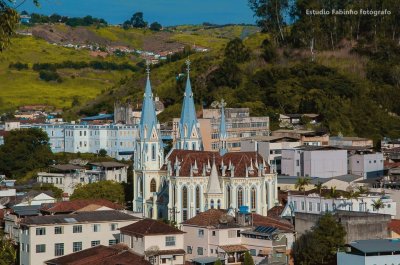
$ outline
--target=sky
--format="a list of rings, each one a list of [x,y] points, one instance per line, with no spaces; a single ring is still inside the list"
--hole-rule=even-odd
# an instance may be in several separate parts
[[[49,15],[55,13],[67,16],[74,16],[81,17],[86,15],[90,15],[94,17],[103,18],[111,24],[119,24],[130,18],[136,12],[140,11],[144,13],[144,19],[151,23],[156,21],[165,26],[188,24],[200,24],[204,22],[208,22],[217,24],[240,23],[254,24],[255,20],[246,0],[39,0],[41,7],[35,7],[31,0],[27,0],[17,9],[20,11],[26,10],[30,13],[32,12]]]

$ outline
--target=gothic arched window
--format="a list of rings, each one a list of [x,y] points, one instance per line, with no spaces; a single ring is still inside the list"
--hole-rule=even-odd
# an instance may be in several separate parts
[[[142,179],[140,176],[138,179],[138,189],[139,197],[142,197],[143,191],[143,184]]]
[[[198,213],[200,210],[200,199],[201,201],[200,194],[200,188],[201,187],[197,186],[195,192],[195,202],[196,212]]]
[[[156,192],[156,183],[155,179],[152,179],[150,183],[150,192]]]
[[[217,208],[220,209],[221,209],[221,202],[218,198],[217,204]]]
[[[154,144],[152,144],[152,148],[151,153],[152,160],[156,160],[156,145]]]
[[[231,204],[231,190],[230,186],[227,186],[227,190],[226,194],[227,198],[227,203],[226,207],[229,208],[230,208]]]
[[[214,201],[215,200],[211,199],[210,204],[210,208],[213,209],[214,209]]]
[[[251,192],[251,209],[254,210],[256,209],[256,188],[254,187],[252,187]]]
[[[186,221],[188,218],[188,191],[186,186],[185,185],[182,189],[182,217],[183,221]]]
[[[237,207],[239,207],[243,205],[243,188],[241,187],[239,187],[237,193]]]

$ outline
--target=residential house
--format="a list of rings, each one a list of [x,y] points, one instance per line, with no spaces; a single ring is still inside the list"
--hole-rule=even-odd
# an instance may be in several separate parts
[[[89,209],[93,211],[100,210],[102,211],[107,210],[123,210],[124,208],[123,206],[112,202],[105,199],[78,199],[80,200],[66,201],[58,202],[54,203],[50,203],[42,204],[39,210],[42,215],[48,215],[69,214],[81,211],[89,211]]]
[[[329,144],[329,136],[327,133],[323,132],[318,132],[310,130],[298,130],[278,129],[280,130],[272,131],[271,136],[290,137],[295,138],[300,140],[301,144],[301,145],[322,146],[328,146]]]
[[[341,251],[337,253],[337,264],[340,265],[365,265],[388,264],[399,264],[400,256],[400,240],[386,239],[372,239],[368,240],[360,240],[348,243],[344,252]]]
[[[92,264],[101,265],[152,265],[149,261],[145,260],[143,256],[131,251],[128,247],[121,244],[117,244],[119,245],[107,246],[100,245],[80,251],[79,251],[57,258],[49,260],[44,263],[47,265],[88,265]]]
[[[121,242],[129,246],[134,251],[141,255],[145,255],[146,259],[150,261],[152,265],[161,264],[181,265],[185,264],[184,236],[184,232],[172,226],[153,219],[144,219],[142,220],[119,229],[121,233]]]
[[[382,153],[374,152],[358,152],[355,154],[350,155],[348,159],[349,161],[349,173],[352,174],[363,176],[364,179],[382,177],[384,174],[384,158]]]
[[[106,211],[78,212],[73,214],[69,214],[42,216],[27,217],[22,220],[20,226],[20,265],[37,265],[42,264],[48,260],[93,247],[101,244],[106,245],[116,245],[119,241],[119,233],[118,228],[137,222],[139,218],[117,211],[112,211],[108,210]]]

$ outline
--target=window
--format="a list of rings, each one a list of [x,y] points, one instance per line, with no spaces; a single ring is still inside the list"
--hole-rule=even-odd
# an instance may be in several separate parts
[[[216,231],[212,231],[212,236],[216,236]]]
[[[256,256],[257,254],[256,253],[256,249],[250,249],[249,253],[250,251],[251,256]]]
[[[82,249],[82,242],[73,242],[73,252],[81,251]]]
[[[152,144],[152,154],[151,152],[152,156],[152,160],[156,160],[156,145],[154,144]]]
[[[150,183],[150,192],[156,192],[156,183],[155,179],[152,179]]]
[[[319,203],[317,203],[317,211],[320,212],[321,210],[321,204]]]
[[[46,245],[44,244],[39,244],[37,245],[36,246],[36,253],[45,253],[46,251]]]
[[[312,202],[309,202],[309,211],[313,211],[313,209]]]
[[[217,209],[221,209],[221,201],[219,198],[217,201]]]
[[[214,209],[214,201],[215,200],[211,199],[210,204],[210,208],[213,209]]]
[[[46,228],[36,228],[36,235],[46,235]]]
[[[197,250],[197,254],[199,255],[203,255],[203,248],[202,247],[198,247]]]
[[[204,230],[203,229],[199,229],[198,232],[198,237],[202,237],[200,238],[204,237]]]
[[[293,201],[293,207],[296,212],[297,209],[297,201]]]
[[[30,251],[29,246],[29,244],[26,244],[26,251],[29,252]]]
[[[165,241],[165,245],[168,246],[175,246],[176,242],[175,244],[175,236],[166,236]]]
[[[299,160],[297,158],[296,162],[296,166],[299,166]]]
[[[329,204],[327,203],[325,203],[325,211],[328,211],[329,209]]]
[[[167,260],[166,258],[162,258],[161,261],[162,264],[164,264],[168,261]]]
[[[305,203],[303,200],[301,203],[301,210],[304,211],[305,209]]]
[[[109,240],[109,246],[115,245],[119,242],[118,241],[117,239],[111,239],[113,240]]]
[[[112,231],[116,231],[118,227],[118,224],[114,223],[110,224],[110,230]]]
[[[55,254],[53,255],[58,256],[63,256],[64,254],[64,243],[56,243],[55,246],[54,251],[55,249]]]
[[[213,253],[213,249],[210,249],[211,253],[212,255]]]
[[[92,231],[95,232],[100,232],[100,224],[93,224],[92,227],[93,228]]]
[[[255,187],[252,187],[251,192],[251,209],[254,210],[256,209],[256,191]]]
[[[182,188],[182,197],[183,195],[182,202],[182,217],[183,221],[186,221],[188,218],[188,191],[186,186]]]
[[[21,251],[24,252],[25,250],[25,244],[23,243],[21,243]]]
[[[54,227],[54,233],[57,234],[63,234],[63,227]]]
[[[237,233],[236,232],[237,237],[240,237],[240,232],[242,231],[238,230],[236,231]]]
[[[192,246],[187,246],[187,254],[192,254]]]
[[[239,207],[243,205],[243,191],[242,187],[240,187],[238,188],[237,197],[237,207]]]
[[[96,241],[91,241],[91,247],[94,247],[100,244],[100,240],[94,240]]]
[[[195,192],[195,205],[196,209],[200,209],[200,188],[201,187],[197,186]]]
[[[74,225],[73,228],[73,233],[82,233],[82,225]]]
[[[227,208],[230,208],[231,206],[231,190],[229,186],[227,186]]]

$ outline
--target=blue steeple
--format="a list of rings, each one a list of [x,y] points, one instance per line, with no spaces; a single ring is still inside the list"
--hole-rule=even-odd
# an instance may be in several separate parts
[[[154,128],[157,130],[157,125],[158,123],[156,115],[155,106],[153,99],[152,86],[151,88],[150,77],[150,69],[148,64],[147,71],[147,79],[142,108],[140,124],[140,137],[143,139],[149,139]]]
[[[202,146],[200,132],[197,119],[193,95],[190,78],[190,61],[188,60],[186,61],[187,67],[187,78],[186,85],[183,102],[181,114],[179,125],[179,138],[178,140],[179,144],[177,148],[180,149],[201,150]],[[196,130],[195,132],[192,130]]]
[[[221,108],[221,114],[219,131],[220,145],[220,154],[223,155],[227,153],[227,145],[226,140],[227,138],[226,123],[225,115],[224,110],[224,106],[227,104],[222,99],[221,101],[219,104]]]

